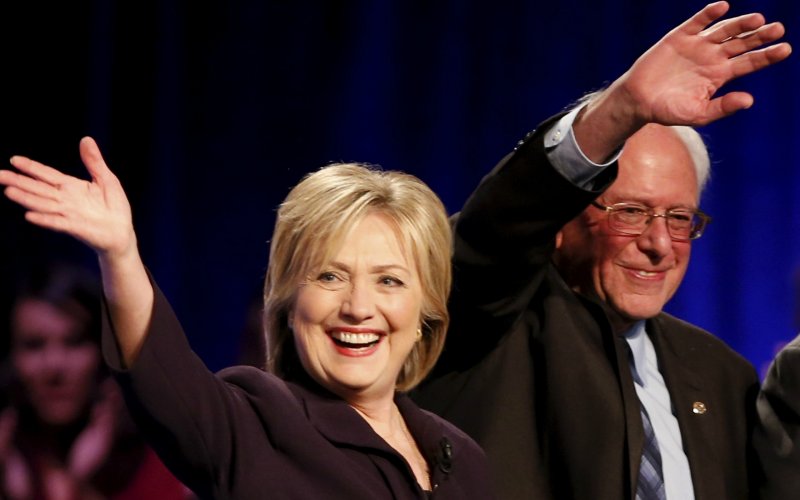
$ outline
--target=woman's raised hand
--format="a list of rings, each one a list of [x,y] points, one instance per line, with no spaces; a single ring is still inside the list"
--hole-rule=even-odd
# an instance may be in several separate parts
[[[82,180],[62,173],[57,170],[22,156],[11,157],[11,163],[19,172],[0,170],[0,185],[6,185],[5,193],[8,198],[27,209],[25,216],[28,221],[39,226],[68,234],[82,241],[95,250],[98,255],[105,296],[124,363],[128,366],[134,362],[145,337],[153,306],[154,292],[138,251],[135,233],[133,229],[130,205],[118,179],[108,168],[94,140],[87,137],[80,141],[80,156],[91,177],[91,181]]]
[[[53,168],[22,156],[13,156],[9,162],[20,172],[0,169],[0,184],[7,186],[4,193],[8,198],[27,209],[25,216],[28,221],[39,226],[68,234],[82,241],[92,248],[102,257],[111,259],[136,251],[136,240],[132,224],[130,205],[118,179],[107,166],[95,141],[87,136],[80,141],[80,156],[91,177],[91,181],[82,180],[62,173]]]

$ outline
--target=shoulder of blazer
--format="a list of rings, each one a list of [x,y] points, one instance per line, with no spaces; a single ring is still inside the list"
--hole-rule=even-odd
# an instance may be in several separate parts
[[[647,321],[647,330],[660,352],[669,352],[688,362],[694,359],[705,365],[727,366],[754,374],[755,370],[750,362],[721,339],[704,329],[663,312]]]

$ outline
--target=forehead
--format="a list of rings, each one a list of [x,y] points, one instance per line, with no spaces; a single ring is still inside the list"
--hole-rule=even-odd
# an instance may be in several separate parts
[[[408,266],[414,263],[413,255],[409,251],[410,246],[407,237],[393,218],[386,214],[372,210],[356,221],[338,237],[331,241],[331,251],[328,256],[329,259],[338,260],[366,260],[375,264],[386,265],[392,264]]]
[[[31,337],[45,337],[55,339],[61,339],[77,333],[81,333],[85,327],[85,318],[80,318],[78,314],[72,315],[44,301],[33,299],[29,299],[19,302],[13,314],[13,341]]]
[[[663,126],[651,124],[641,129],[627,141],[619,161],[619,173],[617,179],[605,194],[605,201],[612,203],[623,201],[636,201],[653,207],[696,206],[698,202],[697,176],[692,157],[683,142],[673,130]]]

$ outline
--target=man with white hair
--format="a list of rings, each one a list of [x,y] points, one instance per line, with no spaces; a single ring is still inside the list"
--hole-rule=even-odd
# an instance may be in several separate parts
[[[487,451],[500,499],[746,499],[754,483],[750,442],[758,380],[753,367],[716,337],[661,311],[682,282],[689,260],[692,241],[700,237],[710,218],[699,209],[700,192],[708,176],[708,157],[696,132],[682,126],[703,125],[751,106],[753,97],[740,91],[714,96],[724,83],[787,58],[792,49],[784,43],[764,47],[783,36],[783,27],[756,13],[715,22],[728,10],[727,2],[712,3],[656,43],[620,78],[570,112],[546,121],[485,177],[455,220],[454,285],[451,300],[452,322],[445,351],[434,377],[417,395],[417,400],[471,434]]]

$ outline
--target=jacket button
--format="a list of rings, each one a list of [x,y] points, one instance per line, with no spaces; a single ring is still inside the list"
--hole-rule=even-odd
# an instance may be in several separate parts
[[[701,415],[706,413],[707,412],[707,408],[704,402],[697,401],[692,404],[692,412],[695,414]]]

